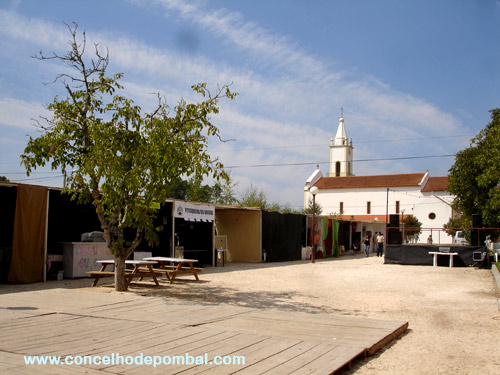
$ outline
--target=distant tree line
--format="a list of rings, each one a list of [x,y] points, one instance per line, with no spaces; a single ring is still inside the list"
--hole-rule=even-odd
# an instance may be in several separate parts
[[[200,176],[195,176],[186,180],[178,179],[171,184],[170,191],[170,197],[174,199],[179,199],[200,202],[218,204],[237,204],[246,207],[259,207],[265,210],[281,212],[281,213],[312,214],[312,201],[309,201],[307,209],[297,209],[292,207],[289,203],[281,204],[277,202],[270,202],[265,191],[253,185],[246,189],[238,199],[235,189],[236,184],[231,180],[230,176],[225,180],[221,182],[216,182],[212,185],[207,184],[203,184],[203,178]],[[315,204],[316,214],[321,214],[322,208],[319,204]]]

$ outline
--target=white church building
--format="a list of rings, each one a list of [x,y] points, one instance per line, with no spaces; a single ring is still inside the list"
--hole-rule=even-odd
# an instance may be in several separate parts
[[[418,173],[357,176],[353,175],[353,153],[354,149],[352,139],[348,138],[343,119],[341,116],[335,138],[331,137],[330,146],[329,174],[325,176],[318,167],[306,181],[304,189],[304,207],[308,207],[311,197],[310,188],[314,186],[319,188],[314,200],[322,207],[322,215],[332,216],[340,220],[350,221],[356,223],[353,227],[359,232],[358,237],[364,238],[367,231],[373,233],[377,231],[385,233],[386,225],[390,227],[395,226],[390,223],[391,215],[398,215],[404,240],[406,240],[402,226],[402,219],[409,215],[414,215],[422,224],[422,232],[417,241],[421,243],[426,243],[430,235],[435,243],[448,244],[452,243],[452,237],[447,235],[442,229],[444,224],[448,222],[453,213],[451,205],[453,198],[447,191],[448,177],[431,177],[428,172]]]

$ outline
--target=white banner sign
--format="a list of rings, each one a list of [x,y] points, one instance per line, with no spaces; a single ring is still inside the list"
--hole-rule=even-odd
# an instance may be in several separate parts
[[[174,201],[174,217],[178,218],[182,218],[189,221],[200,221],[211,222],[214,220],[215,212],[215,207],[210,205],[198,205],[182,201]]]

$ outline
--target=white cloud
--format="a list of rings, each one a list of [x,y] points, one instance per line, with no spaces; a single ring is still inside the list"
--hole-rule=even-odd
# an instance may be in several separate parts
[[[10,126],[26,129],[34,130],[35,120],[42,116],[48,116],[48,111],[39,103],[27,102],[20,100],[9,98],[0,99],[0,124]]]
[[[52,47],[65,45],[68,39],[67,34],[60,33],[64,26],[62,25],[55,25],[49,22],[34,18],[28,18],[11,11],[0,9],[0,23],[2,26],[0,33],[9,35],[18,40],[33,43],[39,46],[50,46]]]
[[[207,8],[211,3],[157,0],[169,14],[174,13],[204,30],[212,33],[259,65],[247,64],[243,67],[228,61],[217,61],[206,56],[179,54],[172,50],[156,47],[129,35],[114,35],[96,30],[88,31],[89,43],[94,40],[109,48],[112,68],[118,67],[125,75],[127,91],[145,110],[156,101],[152,93],[161,92],[173,107],[181,96],[189,100],[199,100],[190,90],[190,84],[209,81],[209,86],[234,82],[233,89],[241,94],[235,103],[221,102],[221,112],[213,121],[220,127],[222,138],[235,138],[238,142],[211,147],[227,165],[245,165],[304,162],[320,162],[328,160],[328,145],[330,136],[335,134],[340,104],[349,110],[346,120],[349,136],[356,139],[390,139],[395,134],[411,137],[454,134],[462,126],[454,116],[441,110],[425,100],[392,90],[388,85],[372,77],[364,76],[336,68],[335,62],[325,61],[303,50],[287,37],[269,31],[251,22],[247,22],[241,14],[221,9],[213,11]],[[68,32],[64,25],[55,25],[49,22],[25,17],[13,12],[0,10],[1,35],[46,48],[67,48]],[[315,166],[270,168],[233,170],[241,181],[254,180],[255,184],[266,184],[273,193],[273,200],[302,202],[302,185]],[[31,127],[31,118],[39,117],[41,105],[11,98],[0,100],[0,122],[9,126]],[[391,168],[404,167],[404,163],[378,163],[373,167],[363,165],[355,173],[360,174],[364,171],[378,170],[387,165],[386,173],[391,173]],[[356,149],[358,159],[380,156],[380,148],[362,146]],[[420,152],[429,146],[437,150],[444,149],[448,146],[438,142],[429,142]],[[390,151],[402,154],[412,149],[396,145]],[[322,144],[326,147],[310,149],[301,146]],[[132,1],[147,8],[149,2]]]

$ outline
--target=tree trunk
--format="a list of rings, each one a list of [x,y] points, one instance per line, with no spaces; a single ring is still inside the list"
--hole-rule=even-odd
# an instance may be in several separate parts
[[[115,272],[114,276],[115,290],[118,291],[126,291],[128,290],[127,285],[127,281],[125,275],[125,264],[126,256],[122,254],[115,253],[114,255],[115,265]]]

